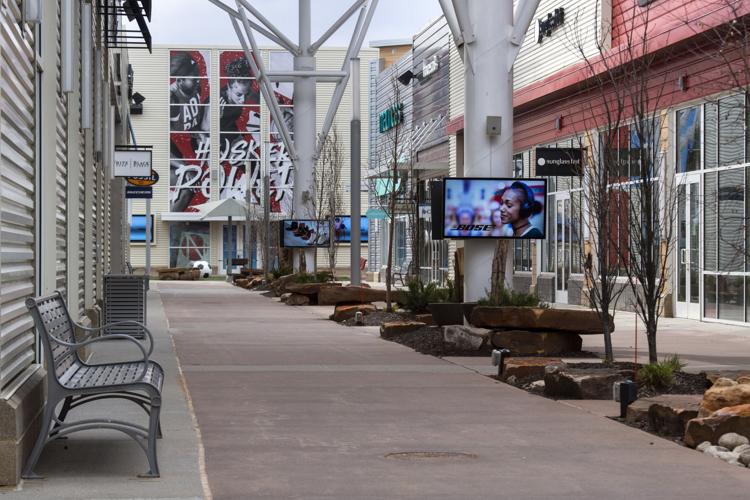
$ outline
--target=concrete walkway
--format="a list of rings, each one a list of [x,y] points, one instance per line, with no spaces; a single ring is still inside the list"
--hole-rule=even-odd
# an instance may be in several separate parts
[[[704,499],[716,496],[744,498],[750,490],[750,472],[577,408],[535,396],[494,381],[460,365],[421,354],[378,338],[372,329],[352,329],[325,320],[315,308],[294,308],[222,283],[162,283],[158,285],[197,416],[205,448],[208,479],[214,498],[293,499],[497,499]],[[431,451],[465,455],[434,455]]]

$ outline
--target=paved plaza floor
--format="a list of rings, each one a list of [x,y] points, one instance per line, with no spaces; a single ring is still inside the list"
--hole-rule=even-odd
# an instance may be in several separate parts
[[[145,467],[145,459],[135,444],[118,436],[100,435],[94,440],[73,435],[65,445],[54,443],[44,454],[40,470],[48,479],[23,483],[19,492],[7,492],[9,498],[184,498],[211,495],[215,498],[280,499],[667,499],[744,498],[750,490],[750,471],[711,458],[601,416],[596,410],[538,397],[483,376],[462,359],[438,359],[378,338],[377,328],[350,328],[327,321],[324,307],[292,307],[221,282],[184,283],[157,282],[150,296],[150,323],[160,335],[160,359],[166,364],[171,356],[164,438],[159,451],[162,479],[141,481],[134,476]],[[682,348],[693,345],[697,353],[690,362],[720,365],[747,364],[748,335],[705,332],[695,324],[700,333],[666,333],[664,344]],[[183,394],[171,345],[173,340],[188,392]],[[624,357],[629,355],[627,340],[618,333],[616,344]],[[189,403],[194,410],[200,434],[194,428]]]

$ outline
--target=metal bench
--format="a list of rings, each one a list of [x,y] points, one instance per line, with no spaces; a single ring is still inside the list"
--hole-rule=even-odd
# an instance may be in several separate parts
[[[153,349],[153,338],[146,326],[135,321],[121,321],[116,324],[132,324],[142,329],[149,341],[148,350],[140,341],[129,335],[123,334],[96,335],[102,330],[115,325],[111,324],[96,328],[88,328],[73,322],[61,293],[57,291],[49,296],[26,300],[26,306],[30,310],[41,338],[47,367],[47,397],[40,433],[22,472],[22,477],[26,479],[39,478],[33,471],[44,447],[48,442],[78,431],[97,429],[110,429],[122,432],[134,439],[145,453],[149,464],[149,471],[140,477],[159,477],[156,448],[157,438],[161,437],[160,420],[161,394],[164,377],[163,367],[149,359]],[[64,421],[70,411],[89,402],[112,398],[124,399],[139,405],[149,416],[149,428],[119,420],[105,418],[79,420],[72,422]],[[139,360],[114,363],[88,364],[79,357],[78,349],[99,342],[109,342],[122,340],[134,343],[144,356]],[[77,342],[74,336],[76,328],[85,332],[84,338]],[[56,410],[61,402],[62,406],[58,414]]]

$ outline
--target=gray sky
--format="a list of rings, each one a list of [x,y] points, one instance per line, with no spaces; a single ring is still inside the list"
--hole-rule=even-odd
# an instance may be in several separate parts
[[[150,27],[154,43],[166,45],[175,44],[238,45],[238,41],[226,14],[207,0],[155,0],[153,4],[152,19]],[[409,38],[433,19],[442,15],[438,0],[380,0],[365,40],[365,48],[373,40]],[[297,18],[298,0],[249,0],[257,9],[296,43],[298,22]],[[327,29],[351,4],[354,0],[312,0],[312,27],[313,41]],[[356,19],[356,13],[345,25],[326,42],[326,46],[344,46],[348,44]],[[263,37],[259,37],[259,43],[263,45],[271,44]],[[235,0],[223,0],[225,4],[235,7]]]

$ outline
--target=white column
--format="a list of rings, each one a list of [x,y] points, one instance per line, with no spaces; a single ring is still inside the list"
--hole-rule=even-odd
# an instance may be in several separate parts
[[[295,79],[294,88],[294,142],[298,158],[295,163],[293,201],[294,217],[299,218],[314,218],[314,212],[312,202],[314,195],[314,158],[316,143],[316,85],[314,77],[304,77]],[[299,0],[299,39],[300,55],[295,56],[294,63],[294,69],[300,71],[314,71],[316,66],[315,59],[311,47],[311,0]],[[314,266],[315,249],[305,249],[306,272],[313,272]]]
[[[468,4],[468,16],[476,38],[465,46],[464,66],[465,70],[464,159],[464,177],[512,177],[513,129],[512,72],[508,71],[506,63],[510,49],[509,37],[513,22],[513,0],[471,0]],[[464,259],[465,279],[464,288],[466,301],[475,301],[483,297],[491,288],[490,281],[493,255],[496,244],[494,240],[466,240]],[[486,132],[486,121],[488,116],[501,116],[502,122],[500,136],[488,136]],[[510,280],[512,274],[511,255],[509,251],[506,266],[506,281]]]

